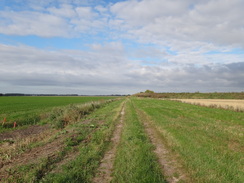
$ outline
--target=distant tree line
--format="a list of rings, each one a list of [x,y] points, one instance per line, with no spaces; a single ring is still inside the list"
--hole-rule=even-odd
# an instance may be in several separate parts
[[[16,93],[4,93],[6,94],[0,93],[0,96],[78,96],[78,94],[30,94]]]
[[[130,94],[124,95],[119,94],[103,95],[86,95],[70,94],[31,94],[15,93],[4,93],[6,94],[0,93],[0,96],[130,96]]]
[[[145,92],[141,92],[136,94],[134,94],[134,96],[141,97],[160,98],[164,98],[183,99],[244,99],[244,92],[216,92],[206,93],[196,92],[192,93],[188,92],[175,93],[169,92],[160,93],[156,93],[150,90],[146,90]]]

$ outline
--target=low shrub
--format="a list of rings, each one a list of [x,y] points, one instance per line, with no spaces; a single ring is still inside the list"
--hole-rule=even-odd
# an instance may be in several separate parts
[[[55,108],[51,111],[49,118],[53,124],[55,128],[59,128],[57,129],[63,128],[69,124],[77,122],[86,115],[90,114],[91,112],[105,104],[112,101],[113,100],[106,100],[108,101],[100,100],[102,101],[91,102],[83,104],[72,104],[65,107],[61,107]]]

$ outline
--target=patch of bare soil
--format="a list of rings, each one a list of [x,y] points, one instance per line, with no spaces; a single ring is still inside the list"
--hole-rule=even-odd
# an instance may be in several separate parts
[[[0,169],[0,180],[4,178],[5,179],[9,176],[10,176],[7,170],[12,168],[17,167],[21,165],[29,164],[30,163],[34,163],[38,161],[42,158],[52,157],[56,155],[61,149],[63,147],[63,143],[64,137],[57,139],[50,143],[45,144],[44,146],[40,146],[32,149],[22,154],[11,159],[12,160],[2,165]]]
[[[151,142],[155,147],[154,151],[157,157],[162,169],[162,172],[168,183],[187,182],[191,182],[191,181],[185,172],[181,169],[181,165],[177,160],[176,156],[171,154],[170,150],[165,146],[163,141],[160,136],[158,131],[153,127],[148,117],[144,112],[137,110],[138,113],[141,119],[144,124],[146,133],[147,133]]]
[[[4,140],[8,140],[10,139],[12,140],[17,139],[21,139],[31,135],[37,135],[41,133],[49,128],[49,125],[44,125],[42,126],[38,125],[35,125],[31,126],[27,127],[29,128],[15,130],[10,132],[1,133],[0,136],[0,141]]]
[[[94,177],[93,182],[96,183],[106,183],[111,181],[112,179],[112,173],[113,165],[117,148],[120,141],[122,131],[123,127],[124,113],[125,115],[124,104],[121,111],[121,117],[120,121],[115,128],[113,135],[111,139],[112,144],[112,148],[108,151],[105,154],[102,160],[101,161],[100,167],[98,168],[98,172],[96,176]]]

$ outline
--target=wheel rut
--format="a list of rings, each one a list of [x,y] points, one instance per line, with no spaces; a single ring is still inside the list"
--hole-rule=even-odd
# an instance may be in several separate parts
[[[142,111],[137,109],[137,112],[140,119],[143,123],[145,128],[145,130],[151,142],[154,146],[155,147],[154,152],[156,154],[157,158],[162,170],[162,173],[168,183],[187,182],[192,182],[188,175],[181,169],[182,165],[177,160],[176,155],[173,155],[164,143],[160,136],[160,131],[156,130],[151,121],[147,115]]]
[[[118,145],[120,141],[123,127],[124,125],[123,120],[124,122],[125,108],[125,102],[122,107],[122,109],[120,113],[120,120],[118,124],[116,126],[111,139],[112,147],[112,148],[107,151],[101,161],[100,167],[98,168],[98,172],[94,178],[93,181],[95,183],[106,183],[111,181],[112,179],[112,173],[114,161]]]

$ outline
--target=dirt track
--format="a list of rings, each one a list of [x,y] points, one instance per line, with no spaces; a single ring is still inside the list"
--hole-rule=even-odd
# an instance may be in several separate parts
[[[115,128],[113,135],[111,139],[112,144],[112,148],[108,151],[105,154],[102,160],[101,161],[100,167],[98,168],[98,172],[94,179],[93,180],[94,183],[107,183],[111,181],[112,179],[112,173],[113,165],[116,153],[117,147],[120,141],[122,131],[123,127],[123,123],[125,111],[124,106],[124,104],[121,111],[121,116],[120,121]]]

